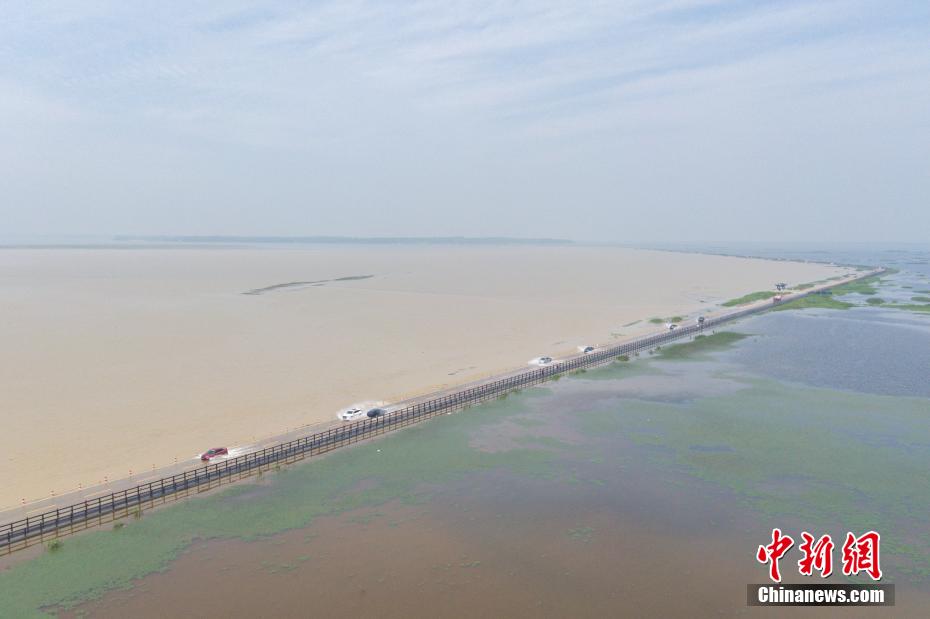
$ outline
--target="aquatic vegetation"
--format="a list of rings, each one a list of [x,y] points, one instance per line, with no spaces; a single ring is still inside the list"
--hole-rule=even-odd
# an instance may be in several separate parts
[[[881,305],[885,303],[885,302],[882,298],[876,297],[871,297],[867,299],[866,298],[866,303],[870,305]]]
[[[855,304],[838,300],[829,295],[809,295],[809,296],[789,301],[773,306],[772,311],[782,311],[787,310],[816,308],[841,310],[848,309],[855,306]]]
[[[570,538],[574,540],[584,542],[586,543],[591,541],[594,533],[594,529],[590,527],[577,527],[569,530],[567,533]]]
[[[883,273],[874,275],[858,280],[839,285],[833,289],[834,294],[840,295],[854,293],[865,295],[875,295],[877,292],[877,286],[881,283],[884,278],[897,272],[896,270],[890,269]]]
[[[676,323],[683,322],[684,318],[678,315],[666,318],[654,317],[648,320],[653,324]]]
[[[544,421],[534,417],[513,417],[510,421],[513,423],[527,428],[540,427],[545,425]]]
[[[592,381],[607,381],[638,376],[660,374],[661,372],[649,363],[645,362],[637,361],[625,355],[626,360],[618,359],[614,362],[597,368],[590,371],[583,375],[573,377],[573,380]]]
[[[930,313],[930,304],[888,304],[884,306],[908,311],[923,313]]]
[[[297,281],[275,284],[260,288],[253,289],[240,293],[244,295],[261,295],[269,292],[278,291],[286,289],[301,288],[308,286],[321,286],[327,283],[362,280],[371,278],[375,275],[353,275],[324,280],[301,281]]]
[[[930,303],[930,297],[924,296],[913,296],[912,298],[911,296],[911,301],[917,302],[920,303]]]
[[[865,295],[872,295],[876,294],[875,286],[882,282],[883,279],[899,272],[897,269],[888,268],[882,273],[870,276],[851,282],[839,285],[832,289],[835,294],[840,294],[859,293]],[[837,279],[836,277],[798,285],[793,288],[796,290],[803,291],[820,284],[825,284]]]
[[[771,298],[777,295],[777,292],[769,291],[760,291],[752,293],[733,299],[729,300],[721,304],[722,306],[731,307],[750,303]]]
[[[867,284],[865,279],[859,282],[853,282],[833,289],[834,293],[839,295],[846,294],[855,293],[863,295],[873,295],[877,294],[877,288],[873,285]]]
[[[684,318],[678,315],[666,318],[654,317],[648,320],[653,324],[676,323],[683,322]]]
[[[686,359],[700,354],[722,349],[750,336],[746,334],[731,332],[721,332],[708,335],[697,335],[692,341],[673,345],[659,349],[659,356],[663,359],[672,360]]]

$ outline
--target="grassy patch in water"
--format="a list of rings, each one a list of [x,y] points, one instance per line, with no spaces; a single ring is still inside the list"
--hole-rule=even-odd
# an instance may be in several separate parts
[[[896,272],[890,270],[883,273],[874,275],[838,286],[833,289],[834,294],[840,295],[854,293],[871,296],[877,294],[877,286],[881,283],[882,279]]]
[[[758,301],[772,298],[778,294],[777,292],[769,291],[760,291],[752,293],[727,301],[721,304],[726,307],[730,307],[747,304]]]
[[[876,287],[872,284],[865,283],[866,279],[861,281],[842,285],[832,289],[833,293],[838,295],[855,293],[863,295],[875,295],[878,291]]]
[[[911,297],[911,301],[913,301],[919,303],[930,303],[930,297],[924,296],[915,296]]]
[[[678,315],[666,318],[655,317],[650,319],[649,322],[653,324],[676,323],[683,322],[684,318]]]
[[[629,357],[625,360],[618,359],[614,362],[607,365],[592,369],[583,375],[575,377],[576,380],[590,381],[591,380],[613,380],[637,376],[653,375],[663,373],[654,367],[646,360],[630,361]]]
[[[594,534],[594,529],[590,527],[577,527],[572,529],[568,530],[567,534],[571,539],[585,543],[590,542]]]
[[[866,298],[866,303],[870,305],[881,305],[885,303],[885,302],[882,298],[876,297],[871,297],[867,299]]]
[[[855,306],[855,304],[838,300],[828,295],[810,295],[773,306],[773,311],[781,311],[788,310],[817,308],[843,310],[848,309]]]
[[[695,356],[728,347],[749,336],[745,334],[733,332],[721,332],[708,335],[697,335],[692,341],[665,347],[660,349],[658,356],[666,360],[678,360],[691,358]]]
[[[909,311],[923,313],[930,313],[930,304],[888,304],[883,307],[889,307]]]
[[[883,278],[898,271],[890,269],[885,272],[880,274],[874,275],[852,282],[840,285],[832,289],[833,293],[838,295],[856,293],[867,295],[873,295],[877,294],[876,286],[880,283]],[[806,290],[818,285],[828,283],[837,278],[830,278],[828,279],[796,285],[793,289],[801,291]]]
[[[195,540],[226,538],[257,539],[292,529],[304,527],[320,516],[337,514],[362,507],[374,507],[395,499],[414,504],[427,497],[424,484],[440,484],[480,470],[504,469],[531,476],[547,476],[555,456],[553,449],[564,453],[564,446],[537,439],[530,446],[492,452],[481,451],[470,444],[473,435],[482,425],[525,413],[525,400],[548,392],[544,389],[533,389],[504,401],[486,404],[464,413],[447,416],[289,467],[286,474],[264,475],[265,483],[247,483],[230,486],[222,491],[148,512],[143,519],[130,521],[118,530],[99,529],[69,538],[66,544],[0,573],[0,615],[21,618],[50,616],[56,609],[67,608],[113,589],[129,588],[134,580],[165,568]]]

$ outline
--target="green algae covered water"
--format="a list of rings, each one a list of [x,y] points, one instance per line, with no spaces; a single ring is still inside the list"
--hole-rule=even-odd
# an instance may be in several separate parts
[[[881,532],[885,580],[898,586],[897,616],[917,615],[930,599],[930,491],[930,314],[865,303],[866,295],[852,294],[853,309],[769,313],[734,325],[733,332],[567,378],[191,500],[149,512],[137,520],[63,539],[61,546],[7,560],[0,575],[0,616],[167,616],[236,613],[243,616],[341,616],[595,616],[631,614],[656,617],[753,615],[745,605],[745,585],[765,580],[766,570],[753,557],[773,528],[833,534],[873,529]],[[903,270],[880,283],[878,293],[891,304],[930,282],[924,272]],[[876,616],[870,609],[840,609],[836,616]],[[789,582],[806,582],[795,571],[784,565]]]

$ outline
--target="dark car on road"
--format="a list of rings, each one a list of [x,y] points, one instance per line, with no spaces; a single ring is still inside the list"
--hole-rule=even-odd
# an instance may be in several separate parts
[[[368,418],[373,418],[385,415],[387,414],[387,410],[382,408],[373,408],[366,413]]]
[[[203,453],[200,457],[202,461],[206,462],[216,457],[221,456],[228,455],[228,449],[224,447],[218,447],[216,448],[212,448]]]

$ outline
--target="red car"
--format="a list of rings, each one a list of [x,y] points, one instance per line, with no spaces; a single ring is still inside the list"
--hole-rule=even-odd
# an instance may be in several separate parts
[[[216,457],[224,455],[228,455],[228,449],[224,447],[219,447],[217,448],[212,448],[202,454],[199,458],[203,461],[206,462]]]

